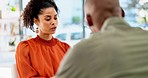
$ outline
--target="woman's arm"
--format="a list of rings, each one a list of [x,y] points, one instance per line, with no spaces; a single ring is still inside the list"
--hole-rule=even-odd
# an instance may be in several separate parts
[[[19,77],[22,78],[46,78],[44,77],[38,77],[38,73],[36,71],[31,65],[29,52],[30,52],[28,43],[26,42],[28,41],[23,41],[22,43],[21,41],[17,47],[16,54],[16,64],[18,72]]]

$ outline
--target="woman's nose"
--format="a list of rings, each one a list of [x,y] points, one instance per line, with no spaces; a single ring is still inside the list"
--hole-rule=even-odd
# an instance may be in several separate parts
[[[56,20],[53,19],[51,22],[52,25],[55,25],[56,21]]]

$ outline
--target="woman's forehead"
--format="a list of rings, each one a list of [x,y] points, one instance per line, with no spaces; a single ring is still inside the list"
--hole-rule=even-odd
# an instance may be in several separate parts
[[[43,15],[46,14],[55,14],[56,16],[57,13],[55,9],[56,8],[50,7],[48,8],[42,9],[42,13]]]

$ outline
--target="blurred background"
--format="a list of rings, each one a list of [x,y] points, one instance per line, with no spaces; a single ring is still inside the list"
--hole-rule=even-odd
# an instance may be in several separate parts
[[[12,67],[15,63],[15,53],[16,47],[19,42],[23,40],[25,40],[31,37],[35,37],[36,35],[35,33],[28,29],[25,29],[23,26],[22,21],[20,18],[20,16],[24,8],[28,2],[30,0],[0,0],[0,78],[12,78]],[[88,27],[84,16],[83,8],[84,0],[55,0],[60,10],[59,19],[59,23],[58,28],[56,34],[54,34],[54,38],[55,37],[65,42],[66,42],[72,46],[74,45],[82,39],[87,38],[91,32]],[[125,17],[124,19],[133,27],[139,27],[147,31],[148,29],[148,0],[120,0],[120,4],[124,10],[125,12]]]

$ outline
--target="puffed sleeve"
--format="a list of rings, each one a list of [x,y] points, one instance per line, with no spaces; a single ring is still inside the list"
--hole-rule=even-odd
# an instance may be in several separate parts
[[[37,77],[38,75],[36,71],[31,65],[29,52],[30,52],[28,43],[26,42],[28,41],[22,41],[24,42],[20,42],[17,47],[16,52],[16,56],[15,54],[16,58],[16,64],[18,72],[20,78],[37,78],[35,77],[40,78],[45,78],[43,77]]]

